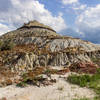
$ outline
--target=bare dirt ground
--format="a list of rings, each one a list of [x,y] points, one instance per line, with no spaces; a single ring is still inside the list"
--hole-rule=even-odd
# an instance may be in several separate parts
[[[70,73],[65,74],[67,75],[52,75],[52,78],[57,79],[57,82],[55,84],[47,86],[44,87],[44,86],[39,87],[35,86],[28,86],[24,88],[18,87],[17,87],[14,85],[8,86],[4,88],[0,88],[0,98],[6,97],[7,99],[8,100],[73,100],[73,98],[81,98],[83,97],[92,98],[96,95],[95,94],[92,90],[85,88],[80,88],[79,86],[75,85],[73,85],[67,82],[64,78],[65,77],[67,77]]]

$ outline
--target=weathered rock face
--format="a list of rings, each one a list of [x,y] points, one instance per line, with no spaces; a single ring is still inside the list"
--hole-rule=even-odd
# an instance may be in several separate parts
[[[71,71],[78,72],[82,73],[83,72],[85,73],[89,73],[93,74],[97,72],[97,68],[99,68],[99,66],[93,63],[89,62],[79,62],[77,63],[78,62],[74,63],[69,67]]]
[[[4,60],[5,58],[2,60],[5,61],[4,64],[4,65],[8,67],[9,65],[10,70],[11,68],[13,72],[16,71],[18,73],[22,72],[26,72],[26,71],[34,69],[34,67],[45,66],[43,67],[52,66],[59,66],[59,67],[63,66],[68,67],[72,64],[78,62],[91,62],[90,58],[86,55],[82,54],[76,54],[72,55],[74,54],[64,53],[57,53],[56,55],[54,54],[47,54],[37,55],[32,52],[27,53],[23,52],[25,53],[20,52],[18,53],[15,52],[15,53],[11,55],[11,53],[7,53],[6,57],[7,57],[7,60]]]
[[[15,49],[11,50],[13,51],[6,54],[8,55],[7,58],[11,60],[8,60],[8,62],[4,61],[3,60],[4,65],[7,66],[13,66],[13,69],[27,71],[25,70],[30,70],[37,66],[66,66],[64,67],[71,66],[69,65],[78,62],[91,62],[91,58],[94,57],[100,57],[100,46],[98,45],[93,44],[93,43],[74,38],[66,36],[61,36],[57,34],[54,30],[49,27],[39,23],[40,22],[34,21],[33,22],[29,22],[29,23],[14,31],[8,33],[0,37],[1,40],[3,41],[9,39],[10,39],[17,45],[15,48],[17,48],[17,50]],[[21,47],[19,49],[17,46],[19,46]],[[23,46],[23,48],[21,48],[22,44]],[[32,49],[30,51],[30,48],[34,48]],[[17,52],[20,51],[19,53]],[[4,60],[4,58],[2,59]]]
[[[46,36],[41,36],[35,37],[36,36],[32,37],[21,37],[17,39],[16,39],[13,41],[17,44],[27,44],[32,43],[36,44],[39,48],[41,48],[45,47],[52,52],[62,51],[66,50],[65,51],[69,50],[74,52],[79,51],[89,52],[96,51],[100,50],[100,46],[98,46],[90,42],[87,42],[82,40],[69,37],[65,37],[65,38],[60,36],[56,37],[58,36],[54,37],[56,36],[48,36],[50,37]]]

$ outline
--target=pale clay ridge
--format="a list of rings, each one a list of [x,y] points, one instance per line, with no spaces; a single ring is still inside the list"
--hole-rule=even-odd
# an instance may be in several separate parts
[[[96,95],[95,94],[93,91],[86,88],[80,88],[79,86],[73,85],[72,85],[66,81],[62,78],[58,78],[60,77],[57,75],[56,75],[51,76],[55,79],[57,79],[57,83],[54,84],[49,86],[43,87],[45,86],[38,87],[34,86],[30,86],[23,88],[19,88],[15,86],[14,85],[3,88],[0,88],[0,98],[5,97],[8,99],[6,100],[73,100],[73,98],[81,98],[83,97],[92,98]],[[65,74],[67,75],[65,75],[61,77],[65,77],[69,75],[70,73]],[[62,90],[59,89],[62,88]]]

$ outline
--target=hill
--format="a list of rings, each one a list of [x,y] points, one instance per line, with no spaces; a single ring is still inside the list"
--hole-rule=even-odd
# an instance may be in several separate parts
[[[58,66],[60,68],[64,68],[66,69],[59,71],[61,72],[51,72],[54,73],[64,73],[70,70],[71,71],[80,72],[91,73],[95,73],[97,68],[100,66],[100,61],[99,63],[100,57],[100,46],[92,43],[91,42],[82,40],[78,38],[75,38],[67,36],[62,36],[58,34],[50,27],[40,23],[36,21],[32,21],[30,22],[25,24],[21,27],[16,30],[9,32],[1,36],[0,37],[0,66],[1,76],[1,80],[5,78],[2,77],[6,77],[5,80],[9,83],[7,84],[11,84],[12,81],[10,80],[9,82],[9,76],[10,78],[10,79],[15,78],[14,82],[16,82],[16,75],[19,76],[23,74],[23,73],[27,73],[30,71],[34,72],[37,75],[42,73],[42,71],[44,71],[50,67],[50,68]],[[35,70],[36,72],[32,71],[35,69],[36,69],[40,72],[39,73]],[[40,67],[39,68],[39,69],[36,68]]]
[[[92,62],[92,58],[96,59],[99,58],[100,54],[100,46],[98,45],[96,45],[88,41],[84,41],[80,39],[66,36],[61,36],[54,31],[53,29],[48,26],[42,24],[36,21],[30,21],[29,23],[25,24],[21,27],[14,31],[10,32],[7,33],[0,37],[0,40],[5,43],[8,41],[13,43],[16,45],[10,50],[3,50],[0,52],[1,56],[1,61],[2,65],[7,66],[12,66],[13,69],[16,65],[16,68],[18,68],[21,66],[25,66],[23,67],[27,69],[29,68],[33,68],[37,66],[63,66],[67,67],[72,64],[78,62]],[[8,61],[4,61],[6,57]]]
[[[75,86],[76,91],[72,90],[73,85],[69,83],[70,82],[79,84],[79,83],[84,86],[87,81],[87,85],[89,85],[88,82],[91,79],[94,85],[97,84],[98,88],[95,89],[99,88],[98,80],[100,79],[100,75],[98,74],[97,73],[97,68],[100,68],[100,45],[98,45],[91,43],[92,42],[82,40],[78,38],[75,38],[67,36],[62,36],[60,35],[54,30],[50,27],[39,22],[35,20],[24,24],[23,26],[13,31],[7,33],[1,36],[0,37],[0,87],[2,87],[14,84],[18,87],[13,86],[5,88],[0,88],[1,93],[0,98],[4,96],[6,96],[6,98],[4,98],[0,99],[1,100],[3,100],[7,98],[7,100],[15,100],[16,98],[26,100],[27,97],[29,99],[27,100],[32,100],[31,97],[36,99],[37,100],[41,100],[40,95],[42,99],[46,96],[47,98],[47,93],[49,94],[51,93],[50,97],[57,98],[61,93],[62,91],[64,98],[65,96],[67,97],[64,99],[73,100],[76,96],[77,93],[79,96],[77,96],[78,99],[85,96],[91,98],[90,99],[90,100],[95,96],[93,91]],[[86,75],[82,77],[76,76],[68,76],[71,74],[70,71],[73,72],[90,74],[94,74],[93,79],[95,79],[95,83],[94,84],[94,80],[92,80],[90,76]],[[25,88],[16,88],[19,87],[24,87],[28,85],[33,85]],[[79,78],[83,78],[80,82]],[[68,82],[67,83],[67,79],[71,80]],[[35,94],[39,94],[40,96],[36,95],[32,95]],[[57,91],[59,94],[54,93]],[[35,84],[38,87],[34,87]],[[48,86],[45,89],[44,86]],[[80,94],[82,90],[83,91],[82,94]],[[46,90],[52,90],[50,91],[46,92],[48,91]],[[56,96],[51,96],[54,94]],[[87,92],[89,95],[87,96]],[[26,95],[29,94],[30,92],[30,95]],[[70,96],[66,96],[69,95],[70,93]],[[78,83],[76,82],[79,81]]]

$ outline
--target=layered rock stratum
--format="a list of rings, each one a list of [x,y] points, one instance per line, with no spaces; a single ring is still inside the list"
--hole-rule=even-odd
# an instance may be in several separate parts
[[[7,40],[12,41],[15,45],[15,47],[13,49],[0,52],[0,65],[9,67],[13,70],[20,71],[25,71],[33,69],[34,67],[41,66],[61,66],[68,67],[72,64],[78,62],[92,62],[91,58],[99,58],[100,56],[100,46],[92,43],[91,42],[82,40],[78,38],[75,38],[67,36],[62,36],[56,33],[57,32],[50,27],[40,23],[37,21],[30,21],[30,22],[25,24],[21,27],[16,30],[9,32],[1,36],[0,39],[1,41],[5,41]]]

